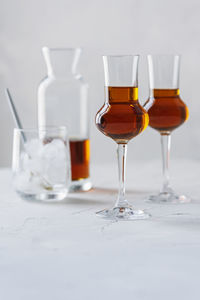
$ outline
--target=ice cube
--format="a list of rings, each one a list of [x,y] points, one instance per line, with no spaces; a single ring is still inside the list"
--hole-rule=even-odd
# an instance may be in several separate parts
[[[31,186],[35,189],[41,188],[41,186],[52,186],[58,184],[66,184],[67,173],[70,162],[67,161],[67,149],[65,144],[63,140],[58,138],[53,139],[49,141],[51,142],[45,144],[40,140],[31,140],[25,144],[25,151],[27,152],[22,152],[21,157],[22,175],[19,179],[18,185],[23,186]]]
[[[60,154],[62,154],[66,152],[66,147],[64,143],[61,139],[55,138],[50,142],[44,145],[42,152],[40,152],[41,155],[49,158],[54,158],[58,156]]]
[[[54,184],[62,183],[64,184],[66,183],[67,169],[67,151],[66,146],[62,140],[58,138],[54,139],[49,143],[45,145],[44,145],[42,153],[42,163],[44,168],[43,171],[46,180],[53,185]]]
[[[29,171],[31,173],[42,173],[43,169],[42,168],[42,161],[40,156],[39,155],[31,156],[25,152],[23,152],[22,151],[20,160],[21,158],[22,169],[25,171]]]
[[[66,147],[64,141],[61,139],[56,138],[52,140],[51,144],[55,145],[57,149],[63,150],[67,148]]]
[[[31,140],[25,143],[25,150],[30,157],[33,158],[39,156],[43,148],[43,144],[42,140],[38,139],[31,139]]]
[[[16,190],[25,192],[30,193],[35,193],[41,190],[42,186],[42,181],[40,177],[28,171],[23,171],[23,172],[16,174],[14,178],[14,186]]]

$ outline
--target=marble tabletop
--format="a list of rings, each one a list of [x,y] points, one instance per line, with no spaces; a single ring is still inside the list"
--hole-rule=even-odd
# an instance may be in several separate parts
[[[117,190],[117,166],[109,164],[92,166],[92,180],[95,188],[88,192],[70,194],[66,200],[58,203],[42,203],[30,202],[20,199],[11,188],[11,171],[7,169],[0,169],[0,299],[5,300],[80,300],[85,299],[89,300],[110,299],[161,300],[169,299],[173,300],[200,299],[199,281],[200,267],[200,162],[181,160],[171,162],[172,184],[176,191],[187,194],[192,198],[192,202],[188,204],[151,204],[144,202],[148,195],[156,192],[162,183],[160,161],[136,162],[132,165],[127,165],[127,199],[138,208],[142,208],[151,213],[152,217],[148,220],[112,222],[96,217],[95,212],[112,205],[115,201]]]

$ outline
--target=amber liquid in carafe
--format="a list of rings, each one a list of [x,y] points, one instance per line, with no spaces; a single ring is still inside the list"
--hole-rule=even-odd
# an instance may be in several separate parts
[[[138,87],[114,87],[110,86],[105,88],[106,102],[98,112],[96,116],[96,124],[99,130],[107,136],[111,137],[113,139],[118,143],[127,143],[131,139],[136,136],[146,128],[148,124],[148,115],[142,106],[138,102]]]
[[[153,89],[152,94],[153,96],[149,98],[145,105],[146,107],[152,101],[152,105],[148,111],[149,117],[149,125],[153,128],[164,134],[164,133],[168,133],[180,126],[183,122],[187,120],[189,113],[188,109],[184,102],[181,99],[179,95],[179,89]]]
[[[89,170],[90,150],[90,143],[89,139],[70,139],[70,146],[71,162],[71,166],[72,180],[74,181],[87,178],[89,177]]]

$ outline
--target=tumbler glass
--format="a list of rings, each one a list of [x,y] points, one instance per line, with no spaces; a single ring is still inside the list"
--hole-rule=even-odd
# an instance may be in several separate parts
[[[19,195],[26,199],[47,200],[51,200],[55,201],[64,199],[66,197],[71,180],[71,173],[70,158],[68,136],[66,127],[47,127],[49,128],[35,129],[14,129],[13,152],[13,161],[12,165],[13,175],[13,182],[14,188]]]

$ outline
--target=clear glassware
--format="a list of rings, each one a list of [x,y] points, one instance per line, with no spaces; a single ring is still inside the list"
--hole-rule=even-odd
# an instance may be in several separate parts
[[[71,170],[68,135],[66,127],[48,127],[50,128],[36,129],[14,129],[13,150],[13,160],[12,164],[13,178],[13,185],[17,193],[22,197],[28,199],[48,201],[55,201],[64,199],[66,197],[71,181]]]
[[[119,190],[117,200],[114,207],[110,209],[106,209],[97,213],[97,215],[108,219],[133,220],[149,218],[148,214],[141,210],[136,210],[127,202],[125,194],[125,181],[126,165],[127,143],[133,138],[143,131],[148,126],[148,115],[138,101],[138,64],[139,56],[135,55],[126,55],[124,56],[103,56],[105,79],[105,103],[98,112],[96,116],[96,123],[97,127],[102,133],[111,138],[117,143],[117,151],[119,175]]]
[[[184,202],[188,202],[191,200],[183,195],[177,195],[170,186],[169,177],[169,162],[171,142],[171,133],[188,119],[189,112],[187,107],[180,97],[179,84],[180,62],[180,55],[148,55],[149,84],[150,90],[149,98],[143,107],[148,111],[149,117],[149,126],[158,131],[161,136],[162,157],[163,165],[163,185],[159,193],[160,194],[150,196],[149,200],[153,202],[179,203]]]
[[[72,181],[70,189],[72,191],[82,190],[87,191],[92,187],[90,176],[89,168],[90,158],[89,120],[88,88],[88,84],[84,82],[83,77],[78,73],[77,67],[80,56],[82,50],[79,48],[58,48],[52,49],[45,47],[42,49],[47,68],[47,77],[44,78],[40,84],[38,90],[38,123],[39,127],[54,126],[67,126],[69,133],[71,159]]]

